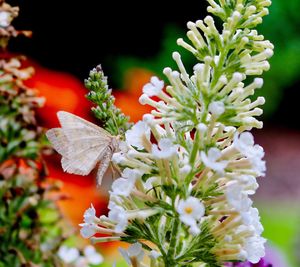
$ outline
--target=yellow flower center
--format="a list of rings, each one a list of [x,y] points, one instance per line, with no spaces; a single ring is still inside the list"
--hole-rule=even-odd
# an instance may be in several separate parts
[[[185,211],[187,214],[191,214],[193,212],[193,208],[188,206],[189,207],[185,207]]]

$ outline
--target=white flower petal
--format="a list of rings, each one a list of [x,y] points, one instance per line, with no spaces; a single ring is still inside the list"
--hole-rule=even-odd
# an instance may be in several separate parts
[[[124,196],[128,197],[132,191],[134,187],[134,183],[133,183],[128,179],[123,178],[119,178],[115,180],[112,185],[112,194],[114,194],[120,196]]]
[[[139,255],[142,251],[142,245],[139,243],[137,242],[133,244],[128,248],[128,253],[131,257],[135,257]]]
[[[126,159],[123,153],[121,152],[117,152],[115,153],[114,153],[111,160],[115,163],[118,164],[122,164],[122,161],[123,163]]]
[[[240,183],[243,188],[243,190],[246,194],[251,195],[253,195],[255,193],[259,186],[257,182],[255,177],[250,175],[242,175],[237,177],[238,182]]]
[[[243,223],[248,226],[252,226],[256,233],[256,234],[260,235],[263,231],[264,230],[263,226],[260,221],[260,218],[258,210],[255,208],[250,207],[249,211],[241,213],[242,219],[243,219]]]
[[[258,145],[254,145],[254,139],[253,135],[249,132],[244,132],[239,135],[237,132],[234,137],[233,146],[242,154],[249,159],[252,165],[254,170],[256,171],[258,175],[262,176],[265,174],[266,168],[265,161],[261,159],[264,157],[264,151],[262,147]]]
[[[226,191],[225,193],[229,204],[238,211],[241,212],[247,212],[250,208],[253,202],[252,201],[244,191],[243,193],[243,188],[240,184],[236,183],[234,183],[227,186]]]
[[[113,195],[120,196],[124,196],[126,197],[130,195],[135,185],[136,180],[140,178],[143,174],[143,172],[142,171],[128,168],[125,168],[122,173],[122,177],[115,180],[112,185],[112,190],[111,194]]]
[[[134,180],[134,181],[139,178],[144,174],[142,171],[134,169],[126,168],[125,168],[122,173],[122,177]]]
[[[137,242],[130,246],[127,251],[121,248],[119,248],[119,251],[129,265],[132,265],[131,258],[137,258],[135,259],[139,262],[141,262],[144,257],[144,252],[141,244]]]
[[[79,257],[79,253],[78,249],[74,248],[71,248],[63,245],[63,246],[60,247],[58,251],[58,255],[62,261],[63,261],[68,264],[76,261]]]
[[[200,228],[198,226],[194,225],[195,226],[191,226],[189,229],[189,233],[194,236],[196,236],[200,234],[201,232]]]
[[[127,263],[129,265],[131,265],[131,261],[129,256],[126,250],[122,248],[118,248],[118,249],[120,253]]]
[[[84,213],[84,222],[87,223],[94,223],[95,217],[96,217],[96,213],[95,209],[91,203],[91,207],[87,209]]]
[[[155,250],[151,250],[149,254],[149,257],[153,259],[156,259],[160,257],[161,255],[161,253]]]
[[[149,96],[149,97],[156,96],[163,90],[164,86],[164,82],[160,80],[156,77],[152,77],[151,80],[151,82],[147,84],[143,87],[143,93]]]
[[[144,144],[143,146],[144,140],[144,138],[150,140],[150,129],[148,125],[144,122],[143,121],[139,121],[129,130],[125,133],[126,141],[129,145],[133,146],[140,150],[143,150],[144,148]]]
[[[85,223],[79,225],[81,226],[80,232],[83,238],[89,238],[96,234],[95,228],[95,224]]]
[[[125,210],[121,207],[117,205],[108,213],[108,218],[115,223],[116,223],[115,230],[115,232],[120,233],[122,233],[126,228],[128,224],[127,214]]]
[[[177,206],[177,212],[179,213],[181,221],[188,226],[192,227],[195,231],[195,227],[197,227],[197,221],[198,221],[204,216],[205,212],[205,208],[202,202],[198,199],[194,197],[189,197],[185,200],[180,200]]]
[[[225,107],[223,102],[219,101],[215,101],[210,103],[208,109],[211,114],[218,117],[218,116],[222,115],[225,111]]]
[[[101,254],[99,254],[93,246],[86,246],[84,250],[84,254],[89,264],[97,265],[103,262],[103,258]]]
[[[265,256],[265,249],[264,245],[266,241],[267,240],[259,236],[253,236],[255,237],[248,238],[245,243],[244,246],[244,250],[246,251],[247,255],[247,260],[254,264],[258,263],[259,262],[261,258]]]
[[[201,158],[203,162],[205,165],[206,166],[217,172],[222,173],[223,173],[228,163],[229,162],[224,160],[222,161],[218,161],[221,156],[222,155],[220,150],[216,148],[210,148],[208,151],[207,156],[202,150],[201,153]]]
[[[153,156],[159,159],[169,159],[176,155],[178,151],[178,145],[174,145],[171,139],[167,138],[162,138],[158,143],[158,145],[154,144],[153,146],[152,144],[152,152]]]

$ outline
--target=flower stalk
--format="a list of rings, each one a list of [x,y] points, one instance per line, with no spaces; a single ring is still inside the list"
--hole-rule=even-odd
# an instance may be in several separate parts
[[[106,240],[94,237],[99,219],[102,226],[106,224],[113,239],[120,240],[133,244],[127,252],[120,250],[128,264],[132,266],[144,265],[143,261],[145,250],[150,258],[151,266],[205,266],[214,267],[229,266],[230,262],[245,262],[258,263],[263,256],[265,239],[261,237],[263,229],[257,209],[253,207],[251,198],[258,186],[256,179],[264,175],[266,171],[263,148],[255,144],[253,136],[249,131],[254,128],[262,128],[263,124],[258,118],[262,113],[261,105],[266,101],[261,96],[253,101],[251,97],[255,90],[262,87],[263,81],[259,76],[270,68],[268,60],[273,54],[273,45],[255,30],[256,26],[262,22],[262,18],[268,14],[269,0],[244,0],[222,1],[208,0],[209,6],[206,10],[213,16],[207,16],[202,20],[188,23],[187,41],[179,38],[177,43],[195,56],[195,64],[192,73],[188,73],[178,51],[172,54],[179,70],[173,70],[167,67],[163,71],[168,81],[167,85],[157,77],[152,77],[149,83],[144,86],[140,101],[142,105],[149,105],[153,107],[152,113],[144,115],[143,119],[131,127],[122,116],[118,119],[120,112],[115,108],[102,72],[98,69],[93,70],[86,84],[91,91],[88,96],[97,106],[94,110],[95,114],[111,134],[120,136],[119,147],[111,159],[120,171],[120,177],[114,181],[110,192],[109,213],[90,223],[86,216],[91,210],[87,210],[84,216],[82,235],[96,242]],[[215,23],[215,17],[222,21],[222,25]]]

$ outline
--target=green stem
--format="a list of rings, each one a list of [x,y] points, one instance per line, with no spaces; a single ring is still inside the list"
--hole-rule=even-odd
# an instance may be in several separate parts
[[[176,266],[175,258],[176,244],[178,240],[177,241],[178,231],[180,226],[180,222],[178,217],[174,218],[172,229],[170,242],[169,245],[169,249],[167,255],[167,259],[170,265],[171,264],[173,265],[171,266]]]
[[[194,165],[198,151],[199,151],[199,148],[200,134],[198,130],[196,132],[196,137],[195,135],[193,147],[190,158],[190,165],[193,166],[194,166]]]
[[[197,155],[199,151],[200,143],[200,134],[198,130],[197,129],[195,136],[192,151],[190,156],[190,160],[189,162],[192,167],[193,170],[194,168],[195,162]],[[194,171],[191,171],[187,177],[186,177],[185,181],[185,185],[188,186],[192,180],[194,176]]]

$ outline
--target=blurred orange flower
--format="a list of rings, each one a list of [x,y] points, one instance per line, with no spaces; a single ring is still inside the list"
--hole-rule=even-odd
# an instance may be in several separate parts
[[[136,122],[141,119],[144,114],[150,112],[152,108],[149,106],[144,106],[139,103],[138,99],[142,93],[142,89],[145,84],[148,83],[153,75],[153,73],[147,70],[139,68],[135,68],[127,71],[125,76],[124,85],[124,90],[120,91],[115,90],[113,93],[116,98],[116,106],[120,108],[125,114],[130,116],[131,121]]]

